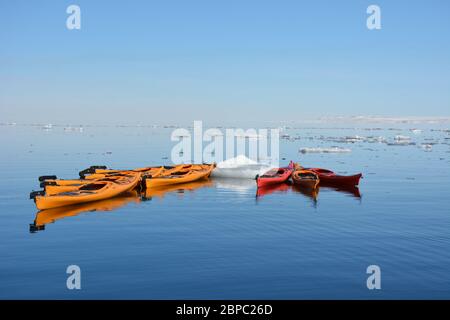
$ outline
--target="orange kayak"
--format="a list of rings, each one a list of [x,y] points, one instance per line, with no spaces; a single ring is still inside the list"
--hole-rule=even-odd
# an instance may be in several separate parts
[[[144,174],[143,178],[146,188],[151,188],[176,184],[191,182],[199,180],[204,178],[208,178],[215,167],[215,163],[210,165],[186,165],[182,167],[174,167],[178,170],[171,170],[165,171],[157,177],[145,175]]]
[[[297,170],[292,173],[292,179],[294,184],[305,188],[313,189],[317,188],[318,185],[320,181],[319,178],[318,174],[312,171],[308,170]]]
[[[91,167],[81,171],[79,173],[81,179],[92,180],[102,178],[107,175],[114,174],[130,172],[138,172],[143,175],[152,176],[157,176],[164,173],[166,175],[176,171],[193,169],[194,170],[201,170],[203,165],[193,164],[180,164],[182,165],[169,166],[165,166],[147,167],[134,169],[124,170],[108,169],[104,166],[91,166]]]
[[[40,187],[44,188],[47,186],[65,186],[80,185],[90,183],[94,180],[101,179],[115,175],[126,174],[131,172],[135,172],[143,174],[149,174],[156,175],[160,173],[164,170],[164,167],[150,167],[127,170],[102,169],[107,167],[101,166],[93,166],[89,168],[79,172],[80,179],[58,179],[56,175],[43,176],[39,177]]]
[[[45,229],[45,225],[67,217],[76,216],[84,212],[101,211],[111,211],[119,208],[131,202],[140,202],[138,191],[134,190],[129,192],[126,192],[116,197],[108,199],[97,201],[66,206],[53,208],[37,212],[34,222],[30,226],[30,232],[34,232]]]
[[[128,173],[124,173],[122,174],[110,174],[106,175],[102,178],[91,180],[76,179],[72,180],[62,180],[46,181],[41,184],[44,189],[45,195],[53,195],[65,192],[69,192],[76,191],[88,184],[91,184],[95,182],[109,181],[113,182],[119,180],[121,180],[123,176]]]
[[[106,179],[115,180],[124,174],[135,173],[139,173],[148,177],[155,177],[163,174],[165,175],[169,175],[174,172],[178,171],[201,170],[203,169],[203,165],[182,164],[184,165],[153,167],[140,168],[129,170],[124,170],[102,169],[105,167],[94,166],[80,172],[80,176],[84,177],[84,179],[59,179],[55,176],[43,176],[38,179],[41,181],[40,187],[44,188],[44,195],[52,195],[64,192],[69,192],[78,190],[81,187],[86,184],[92,183],[94,181]]]
[[[92,180],[102,178],[108,175],[115,174],[121,174],[130,172],[134,172],[142,174],[147,174],[156,175],[162,172],[165,168],[161,166],[157,167],[147,167],[128,170],[107,169],[104,167],[99,168],[94,166],[87,169],[80,171],[79,175],[81,179]]]
[[[114,179],[102,179],[93,181],[89,183],[77,186],[75,190],[49,195],[44,193],[42,194],[29,195],[34,199],[37,209],[41,210],[94,201],[109,199],[120,194],[134,189],[140,181],[141,176],[140,173],[135,172],[121,175]]]

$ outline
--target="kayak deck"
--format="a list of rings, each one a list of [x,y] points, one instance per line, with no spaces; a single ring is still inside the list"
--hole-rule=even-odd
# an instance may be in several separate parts
[[[101,200],[104,200],[134,189],[138,184],[140,180],[140,176],[137,172],[133,174],[127,174],[116,180],[110,181],[96,181],[80,186],[75,190],[65,191],[60,193],[48,195],[49,194],[37,195],[34,199],[37,208],[41,210],[76,204]]]

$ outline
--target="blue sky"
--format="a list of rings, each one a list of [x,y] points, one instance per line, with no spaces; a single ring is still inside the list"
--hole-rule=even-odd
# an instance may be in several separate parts
[[[88,122],[92,123],[143,122],[152,123],[162,121],[235,119],[280,120],[320,116],[350,115],[423,116],[450,116],[450,1],[339,1],[218,1],[12,1],[0,0],[0,121],[69,123]],[[366,29],[366,9],[371,3],[381,6],[382,29],[375,31]],[[81,7],[81,30],[66,29],[66,7],[75,3]]]

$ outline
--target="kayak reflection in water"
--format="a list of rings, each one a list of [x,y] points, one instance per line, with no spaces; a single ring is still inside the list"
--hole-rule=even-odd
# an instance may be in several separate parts
[[[131,191],[112,198],[99,201],[91,202],[43,210],[37,212],[33,224],[30,224],[30,232],[33,233],[41,230],[45,230],[45,225],[67,217],[76,216],[82,213],[100,211],[111,211],[124,206],[130,202],[140,202],[140,198],[137,191]]]
[[[293,191],[299,193],[300,193],[313,201],[314,206],[318,205],[317,204],[320,187],[308,188],[307,187],[295,184],[293,186]]]
[[[131,202],[140,203],[138,202],[150,200],[154,197],[158,197],[163,198],[165,194],[173,192],[182,194],[186,191],[192,191],[200,188],[213,186],[211,180],[202,180],[194,182],[149,189],[141,194],[136,190],[128,192],[119,196],[104,200],[61,207],[38,211],[33,224],[30,224],[30,232],[33,233],[38,231],[45,230],[45,225],[67,217],[76,216],[85,212],[110,211],[120,208]]]
[[[175,193],[182,195],[188,191],[193,191],[202,188],[211,187],[218,184],[219,180],[214,183],[209,179],[203,179],[194,182],[172,185],[150,188],[146,190],[141,194],[136,190],[127,192],[121,195],[108,199],[98,201],[43,210],[37,212],[34,222],[30,226],[30,232],[33,233],[41,230],[45,230],[45,225],[67,217],[76,216],[82,213],[100,211],[111,211],[122,207],[131,202],[137,203],[150,200],[154,197],[163,198],[166,194]],[[316,188],[311,188],[286,182],[280,184],[257,188],[256,195],[256,199],[275,193],[286,193],[292,188],[293,191],[301,194],[313,200],[316,206],[318,198],[320,188],[345,193],[354,197],[360,199],[361,195],[358,187],[346,186],[338,186],[322,183]],[[248,187],[254,187],[254,181],[249,180]]]
[[[256,198],[268,195],[274,193],[286,192],[290,189],[291,183],[289,182],[285,182],[280,184],[274,185],[270,185],[262,187],[258,187],[256,191]]]
[[[359,189],[357,186],[345,185],[336,185],[331,183],[327,183],[321,182],[320,187],[326,188],[335,191],[347,194],[356,198],[361,199],[362,197]]]
[[[325,190],[329,190],[338,192],[346,194],[358,199],[362,198],[359,188],[354,186],[338,186],[331,184],[322,183],[316,188],[305,188],[297,185],[293,185],[293,190],[306,196],[312,199],[317,202],[320,189]]]
[[[214,184],[208,179],[205,179],[192,182],[179,184],[163,186],[158,187],[148,188],[144,191],[141,197],[142,200],[145,201],[151,200],[154,196],[155,197],[163,198],[166,194],[176,192],[174,193],[183,194],[187,191],[194,191],[194,190],[206,187],[210,187]]]

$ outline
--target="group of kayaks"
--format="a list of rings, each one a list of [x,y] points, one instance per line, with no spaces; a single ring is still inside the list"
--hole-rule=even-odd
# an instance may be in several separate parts
[[[263,188],[286,182],[290,179],[292,179],[293,184],[306,188],[313,189],[318,188],[319,182],[340,186],[358,186],[361,178],[363,174],[359,174],[348,176],[339,175],[330,170],[319,168],[304,168],[297,164],[291,161],[287,167],[281,168],[275,168],[256,178],[258,188]]]
[[[108,199],[133,190],[137,188],[142,190],[145,189],[162,187],[177,184],[187,183],[208,178],[216,164],[186,164],[188,165],[166,166],[141,168],[129,170],[116,170],[108,169],[103,166],[93,166],[80,172],[80,178],[71,180],[59,179],[55,176],[39,176],[40,186],[44,189],[39,191],[34,191],[30,193],[30,198],[34,199],[37,209],[42,210],[83,203]]]
[[[181,184],[185,184],[208,179],[216,168],[216,164],[181,164],[183,165],[149,167],[126,170],[119,170],[109,169],[104,166],[92,166],[79,172],[79,179],[59,179],[55,176],[42,176],[38,179],[43,190],[30,192],[30,199],[34,199],[37,209],[43,210],[109,199],[135,190],[155,190]],[[294,185],[307,189],[316,189],[320,183],[333,184],[337,186],[358,186],[361,174],[350,176],[341,176],[329,170],[318,168],[304,168],[291,161],[287,167],[269,169],[260,175],[256,175],[256,181],[258,189],[268,188],[285,183],[291,179]],[[225,170],[226,175],[232,175],[234,169],[238,174],[242,174],[242,168],[234,168],[229,165],[226,169],[218,167],[220,177]],[[244,167],[246,171],[251,172],[248,167]]]

